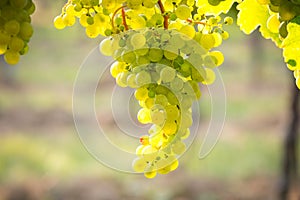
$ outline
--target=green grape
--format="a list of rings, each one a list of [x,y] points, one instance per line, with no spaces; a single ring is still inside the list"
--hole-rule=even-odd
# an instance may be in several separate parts
[[[233,23],[234,22],[232,17],[225,17],[224,22],[224,24],[228,25],[232,25]]]
[[[75,24],[76,20],[74,15],[71,15],[66,13],[66,14],[63,15],[62,18],[63,21],[66,26],[73,26]]]
[[[164,125],[163,128],[164,133],[168,135],[174,135],[176,133],[177,129],[177,125],[175,121],[167,120]]]
[[[117,61],[113,63],[110,68],[110,72],[113,77],[116,78],[118,74],[122,72],[123,71],[122,68],[122,63],[121,63]]]
[[[280,20],[284,21],[288,21],[292,19],[296,16],[296,13],[294,9],[294,5],[291,2],[287,1],[285,3],[280,5],[279,10],[279,12]]]
[[[179,141],[177,142],[172,145],[172,149],[173,153],[178,154],[176,155],[180,155],[184,153],[186,149],[186,147],[185,143],[181,142],[183,141]]]
[[[212,52],[208,52],[210,53],[208,54],[214,62],[214,66],[218,67],[219,66],[223,64],[224,60],[224,55],[219,51],[210,51]]]
[[[174,121],[178,119],[180,113],[177,106],[173,105],[169,105],[165,108],[166,112],[168,121],[169,120],[174,120]]]
[[[180,19],[183,20],[184,20],[188,19],[191,15],[191,11],[189,7],[183,4],[181,5],[179,5],[175,11],[176,16]]]
[[[142,153],[144,159],[148,161],[153,161],[158,155],[158,150],[152,146],[151,145],[147,145],[149,146],[144,147]]]
[[[148,97],[148,89],[144,87],[142,87],[138,88],[135,92],[135,94],[134,94],[136,99],[140,101],[143,101],[147,99]]]
[[[151,116],[151,120],[153,124],[157,125],[161,125],[165,122],[166,118],[166,115],[164,111],[157,108],[157,106],[153,106],[155,107],[151,108],[150,114]]]
[[[180,103],[180,107],[182,107],[182,109],[188,109],[192,106],[193,102],[193,100],[191,96],[189,95],[185,95],[187,94],[183,95],[182,100]]]
[[[86,28],[86,35],[90,38],[96,38],[99,34],[99,27],[98,25],[94,23],[93,25],[88,25]]]
[[[154,98],[148,98],[145,100],[145,104],[146,108],[151,109],[154,105]]]
[[[121,87],[126,87],[128,86],[127,81],[128,72],[122,72],[118,74],[116,78],[116,83]]]
[[[7,50],[4,55],[4,58],[5,62],[11,65],[14,65],[18,63],[20,59],[20,54],[18,52],[11,50]]]
[[[270,4],[271,4],[275,6],[280,6],[282,0],[270,0]]]
[[[27,0],[9,0],[10,4],[14,7],[18,9],[23,9],[27,4]]]
[[[127,63],[134,63],[136,60],[136,56],[134,52],[135,51],[131,51],[127,52],[125,50],[122,54],[122,60]]]
[[[66,26],[62,17],[60,16],[58,16],[54,18],[54,27],[57,29],[64,29]]]
[[[164,54],[163,51],[164,50],[158,49],[153,49],[153,48],[149,50],[149,52],[148,57],[151,62],[158,62],[162,59]]]
[[[206,49],[210,49],[214,47],[216,43],[214,35],[210,34],[203,34],[200,41],[200,45],[204,48]]]
[[[159,95],[156,95],[155,100],[155,104],[158,104],[162,106],[162,107],[166,107],[168,103],[168,100],[166,96],[161,94],[157,94]]]
[[[216,77],[216,76],[213,70],[211,69],[206,68],[205,70],[206,72],[206,76],[203,82],[202,83],[206,85],[210,85],[211,84],[215,81]]]
[[[156,14],[152,15],[151,19],[149,21],[152,25],[153,26],[162,25],[164,21],[164,17],[160,14]]]
[[[137,33],[132,36],[130,42],[131,40],[131,45],[132,45],[134,49],[139,49],[143,47],[146,43],[146,39],[144,35],[141,33]]]
[[[146,124],[151,123],[151,119],[150,110],[145,108],[141,108],[143,109],[140,109],[137,115],[138,117],[139,122],[143,123],[141,124]]]
[[[184,34],[188,36],[190,38],[194,38],[196,33],[195,28],[192,26],[190,25],[186,25],[182,27],[179,31]]]
[[[176,76],[173,80],[172,82],[171,80],[170,87],[172,91],[178,91],[182,90],[184,83],[182,79],[177,77]]]
[[[13,37],[10,42],[9,47],[9,49],[14,51],[17,52],[21,51],[23,49],[24,45],[25,45],[23,40],[17,37]]]
[[[277,14],[274,14],[270,16],[267,21],[267,28],[273,33],[277,33],[279,32],[280,22],[278,18],[277,19]]]
[[[287,27],[287,22],[285,21],[281,23],[279,29],[279,33],[282,38],[286,38],[288,34]]]
[[[217,47],[221,45],[223,41],[221,34],[217,32],[215,32],[211,34],[214,38],[214,39],[215,42],[214,47]]]
[[[33,14],[34,13],[36,8],[34,2],[33,4],[32,0],[28,0],[28,2],[24,9],[26,10],[29,15]]]
[[[26,22],[22,22],[24,23],[21,23],[19,35],[23,40],[27,40],[27,41],[32,37],[33,33],[33,28],[30,23]]]
[[[178,105],[179,103],[179,98],[171,91],[167,93],[167,98],[170,104],[173,105]]]
[[[174,54],[172,50],[172,53],[170,50],[169,52],[170,48],[168,47],[166,48],[167,50],[164,50],[164,57],[168,59],[169,60],[175,60],[178,56],[179,55],[175,53]]]
[[[6,22],[4,26],[4,29],[8,34],[13,35],[17,35],[19,33],[20,29],[20,25],[18,21],[14,20],[9,20],[11,21]]]
[[[11,36],[5,33],[0,31],[0,44],[3,44],[1,45],[6,44],[7,45],[10,41],[11,40]]]
[[[223,40],[227,40],[229,37],[229,33],[226,31],[222,31],[221,35]]]
[[[80,24],[84,27],[87,27],[89,25],[87,21],[88,21],[89,16],[85,14],[84,14],[82,15],[81,15],[79,20]],[[64,28],[63,26],[62,30]]]
[[[176,75],[176,70],[170,67],[166,67],[162,69],[160,73],[160,77],[161,79],[164,83],[168,83],[173,81]]]
[[[136,75],[135,74],[131,74],[129,75],[128,75],[127,79],[127,83],[129,87],[133,88],[137,88],[138,86],[136,82]]]
[[[143,65],[151,63],[150,62],[149,58],[145,56],[138,56],[136,61],[137,65]]]
[[[93,25],[94,23],[94,18],[90,16],[87,16],[86,23],[89,25]]]
[[[112,56],[113,52],[113,49],[111,48],[112,44],[112,42],[111,38],[109,38],[102,40],[102,42],[100,44],[99,49],[102,54],[106,56]]]
[[[136,78],[136,84],[139,86],[141,86],[151,83],[151,74],[150,76],[149,72],[145,71],[140,71],[142,72],[137,73]]]

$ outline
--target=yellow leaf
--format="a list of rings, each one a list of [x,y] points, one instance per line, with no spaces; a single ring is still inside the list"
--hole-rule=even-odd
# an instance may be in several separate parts
[[[262,5],[257,2],[257,0],[245,0],[236,7],[239,11],[237,23],[240,27],[240,28],[244,33],[249,34],[253,32],[257,27],[263,24],[265,25],[270,15],[268,9],[267,5]]]

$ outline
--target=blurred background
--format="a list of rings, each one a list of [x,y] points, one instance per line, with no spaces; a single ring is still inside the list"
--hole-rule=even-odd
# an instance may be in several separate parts
[[[232,34],[230,40],[225,42],[219,49],[224,53],[226,60],[220,70],[225,85],[227,97],[227,114],[224,128],[219,141],[211,153],[204,159],[198,158],[201,139],[196,139],[192,146],[180,160],[180,167],[174,172],[149,180],[140,175],[122,173],[103,166],[92,157],[83,146],[78,136],[74,125],[72,113],[72,99],[73,85],[80,65],[92,49],[96,47],[103,38],[89,39],[85,36],[84,30],[77,26],[59,31],[52,26],[52,19],[59,14],[64,1],[54,1],[35,1],[37,10],[33,17],[35,32],[30,44],[30,50],[17,66],[7,66],[1,59],[0,67],[0,200],[32,200],[39,199],[54,200],[59,199],[74,200],[85,199],[89,200],[132,199],[179,200],[198,199],[202,200],[233,199],[275,199],[278,192],[279,177],[282,159],[283,140],[288,124],[291,95],[290,88],[294,81],[285,66],[279,49],[270,41],[262,39],[258,33],[248,36],[243,35],[238,28],[233,26],[226,29]],[[210,100],[209,95],[205,90],[200,103],[201,127],[199,133],[208,125],[210,118],[206,105]],[[107,125],[113,127],[113,119],[107,119]],[[101,116],[106,116],[105,109]]]

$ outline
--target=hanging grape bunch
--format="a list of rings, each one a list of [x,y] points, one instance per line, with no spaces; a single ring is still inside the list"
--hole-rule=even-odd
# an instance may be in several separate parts
[[[147,178],[154,178],[157,173],[166,174],[176,169],[178,165],[177,158],[185,152],[186,148],[184,141],[189,135],[189,129],[193,122],[191,105],[201,97],[199,83],[210,84],[214,82],[215,78],[213,68],[220,66],[224,60],[223,54],[218,51],[212,51],[211,49],[220,45],[223,39],[227,39],[229,35],[223,29],[223,25],[232,24],[232,18],[227,17],[223,20],[218,16],[206,16],[201,9],[195,9],[195,1],[167,0],[163,1],[159,0],[102,1],[86,0],[69,0],[64,6],[61,14],[54,19],[55,28],[61,29],[75,24],[77,17],[82,26],[85,27],[87,36],[94,38],[100,35],[108,36],[100,43],[100,51],[107,56],[112,56],[115,60],[111,67],[111,75],[116,79],[116,83],[121,87],[129,87],[135,89],[135,97],[141,107],[136,116],[141,124],[153,124],[146,135],[140,137],[140,145],[136,150],[137,157],[133,162],[133,169],[138,172],[143,172]]]
[[[18,63],[20,59],[20,55],[25,55],[28,51],[28,43],[33,33],[33,29],[31,23],[31,15],[35,12],[35,7],[34,3],[30,0],[1,0],[0,3],[0,56],[4,54],[4,59],[6,63],[13,65]]]

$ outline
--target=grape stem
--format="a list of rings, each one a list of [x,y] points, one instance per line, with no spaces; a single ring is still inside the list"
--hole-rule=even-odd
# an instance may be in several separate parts
[[[185,20],[190,23],[200,24],[204,25],[208,25],[204,22],[198,21],[199,22],[195,21],[194,21],[190,19]]]
[[[122,7],[122,16],[123,24],[125,28],[126,31],[129,30],[126,20],[126,18],[125,7]]]
[[[164,28],[167,29],[168,29],[169,24],[168,23],[168,19],[169,19],[168,15],[166,15],[164,6],[161,0],[159,0],[158,3],[159,6],[161,11],[164,16]]]
[[[117,9],[116,9],[112,16],[112,28],[115,29],[115,26],[114,21],[115,17],[120,10],[122,10],[122,16],[123,24],[126,30],[128,30],[128,26],[127,25],[125,16],[125,12],[124,8],[126,8],[126,5],[125,5],[121,7]],[[124,15],[123,13],[124,11]]]

